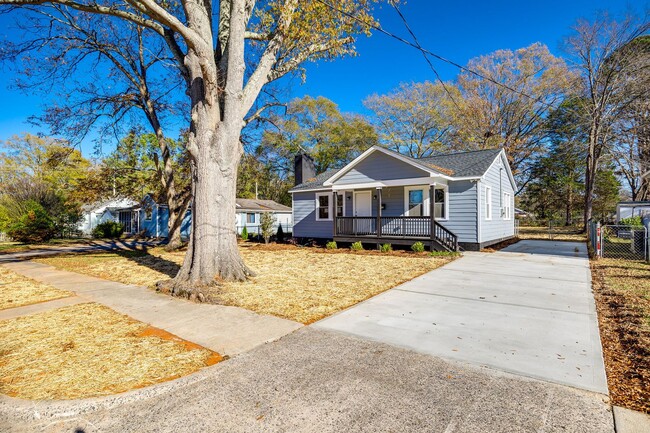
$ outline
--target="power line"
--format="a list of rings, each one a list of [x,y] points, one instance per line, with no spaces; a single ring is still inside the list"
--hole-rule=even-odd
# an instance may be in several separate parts
[[[487,76],[485,76],[480,73],[430,51],[384,29],[378,25],[362,20],[353,14],[339,8],[324,0],[315,0],[318,2],[337,12],[354,20],[363,25],[371,28],[400,42],[418,50],[439,60],[447,63],[461,70],[476,76],[484,80],[489,81],[496,85],[552,108],[553,105],[545,102],[526,93],[515,89],[505,84],[499,82]]]
[[[436,77],[451,100],[456,107],[456,108],[460,109],[460,108],[455,99],[438,73],[428,56],[419,42],[415,34],[412,30],[405,17],[402,13],[397,4],[395,0],[390,0],[389,2],[393,7],[401,19],[405,27],[412,37],[414,42],[426,61]]]

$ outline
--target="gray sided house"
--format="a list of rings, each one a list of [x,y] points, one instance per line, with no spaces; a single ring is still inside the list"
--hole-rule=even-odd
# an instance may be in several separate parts
[[[385,243],[409,245],[420,240],[434,250],[475,250],[514,237],[514,195],[516,187],[504,149],[484,150],[447,154],[419,159],[411,158],[378,146],[373,146],[343,168],[332,170],[316,175],[310,158],[303,154],[296,156],[296,186],[291,190],[293,203],[294,237],[304,240],[333,240],[341,242]]]

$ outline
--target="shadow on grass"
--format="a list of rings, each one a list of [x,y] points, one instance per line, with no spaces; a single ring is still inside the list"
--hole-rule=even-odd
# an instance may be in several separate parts
[[[147,247],[145,245],[143,248],[135,250],[118,250],[113,252],[117,255],[127,259],[141,266],[144,266],[150,269],[164,274],[170,278],[174,278],[177,274],[180,268],[179,264],[175,262],[159,256],[149,254]]]

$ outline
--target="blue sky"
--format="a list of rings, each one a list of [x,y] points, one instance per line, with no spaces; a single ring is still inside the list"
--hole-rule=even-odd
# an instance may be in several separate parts
[[[542,1],[496,0],[492,1],[480,0],[452,1],[410,0],[400,8],[423,46],[429,50],[462,64],[474,57],[500,49],[516,49],[538,42],[545,43],[554,54],[561,55],[559,44],[570,31],[570,26],[580,17],[591,18],[598,10],[608,10],[617,15],[631,8],[639,12],[649,4],[646,0],[625,1],[611,0],[546,0]],[[419,52],[377,32],[369,38],[361,38],[357,44],[358,57],[307,65],[307,81],[303,85],[296,79],[292,80],[291,95],[295,97],[304,95],[323,96],[332,99],[346,112],[365,112],[361,101],[371,94],[387,92],[402,82],[430,80],[436,79]],[[8,87],[15,77],[6,69],[1,69],[0,90],[0,141],[24,131],[38,132],[36,128],[26,123],[28,117],[39,112],[47,96],[36,94],[25,94]],[[384,5],[377,15],[384,29],[408,39],[407,31],[392,7]],[[458,69],[435,60],[434,65],[444,80],[452,80]],[[0,15],[0,40],[10,35],[10,17]],[[89,142],[83,144],[84,153],[89,156],[93,144]]]

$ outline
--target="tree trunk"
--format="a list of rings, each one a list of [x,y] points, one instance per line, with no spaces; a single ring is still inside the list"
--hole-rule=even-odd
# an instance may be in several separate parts
[[[585,199],[583,228],[583,232],[586,232],[589,222],[592,218],[593,210],[593,196],[595,188],[595,177],[598,166],[598,159],[596,153],[596,146],[597,148],[599,138],[597,121],[593,121],[590,129],[589,140],[589,147],[587,156],[585,178]]]
[[[179,249],[183,245],[181,236],[182,230],[181,231],[183,220],[188,208],[189,203],[178,203],[177,197],[168,198],[169,218],[168,223],[168,241],[165,247],[166,251],[173,251]]]
[[[216,131],[196,131],[196,149],[198,153],[194,159],[193,180],[192,227],[188,249],[183,263],[177,275],[172,281],[159,283],[159,288],[172,294],[203,302],[210,300],[209,287],[217,284],[221,281],[243,281],[255,274],[244,264],[238,249],[236,233],[236,206],[235,202],[237,171],[242,152],[239,136],[240,130],[228,133],[224,124],[220,123]]]

